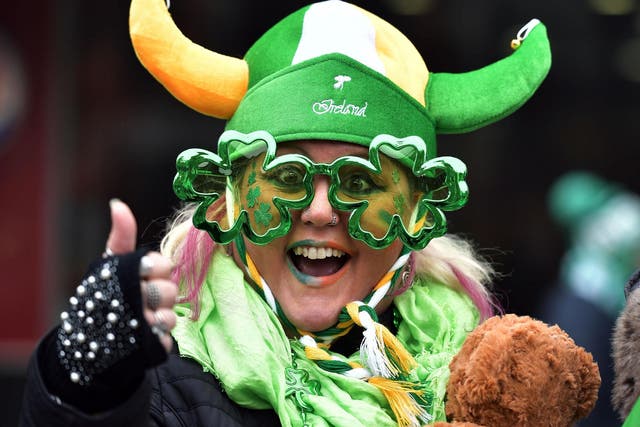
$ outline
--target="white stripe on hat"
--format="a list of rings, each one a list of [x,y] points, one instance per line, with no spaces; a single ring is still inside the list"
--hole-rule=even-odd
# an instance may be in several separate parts
[[[377,53],[375,43],[375,30],[369,19],[356,8],[351,5],[338,0],[331,0],[314,4],[305,12],[301,38],[292,62],[294,64],[329,53],[342,53],[362,63],[384,75],[385,71],[384,65]]]

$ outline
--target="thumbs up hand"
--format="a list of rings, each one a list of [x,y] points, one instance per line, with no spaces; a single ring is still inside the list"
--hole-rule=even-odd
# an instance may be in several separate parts
[[[176,316],[173,310],[178,292],[178,286],[171,279],[172,262],[157,252],[153,251],[147,253],[140,261],[140,290],[143,300],[143,313],[146,321],[157,336],[167,352],[171,352],[172,340],[168,333],[176,325]],[[135,217],[129,207],[120,200],[114,199],[110,201],[111,219],[112,223],[106,246],[106,255],[122,255],[134,251],[136,247],[137,225]]]

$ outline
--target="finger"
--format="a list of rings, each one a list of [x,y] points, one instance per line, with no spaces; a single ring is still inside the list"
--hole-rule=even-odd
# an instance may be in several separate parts
[[[172,273],[173,265],[170,259],[157,252],[148,252],[140,261],[140,277],[145,279],[164,278],[170,278]]]
[[[178,288],[174,282],[162,279],[152,279],[154,280],[142,281],[141,285],[142,294],[145,307],[153,311],[157,310],[161,308],[172,309],[175,304],[178,293]]]
[[[177,316],[172,310],[163,308],[155,311],[145,309],[144,314],[146,319],[150,326],[157,325],[160,329],[164,329],[167,333],[175,327],[177,320]]]
[[[169,335],[170,330],[174,328],[176,324],[177,318],[175,314],[172,310],[164,309],[160,309],[155,312],[145,308],[144,313],[145,319],[149,325],[152,331],[157,337],[165,348],[167,352],[170,352],[172,345],[172,340],[170,334]]]
[[[173,341],[170,334],[166,333],[159,337],[159,339],[161,343],[165,349],[167,353],[171,353],[171,352],[173,345]]]
[[[129,207],[124,203],[117,199],[113,199],[109,202],[111,217],[111,228],[106,246],[113,254],[123,254],[135,250],[136,242],[137,226],[135,217]]]

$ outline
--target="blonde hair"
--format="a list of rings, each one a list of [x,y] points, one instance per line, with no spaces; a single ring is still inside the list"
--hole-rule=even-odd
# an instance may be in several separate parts
[[[470,242],[456,235],[449,234],[432,240],[423,250],[415,252],[415,274],[429,280],[433,280],[468,294],[478,309],[483,321],[500,309],[490,293],[490,284],[496,273],[490,263],[480,256]],[[181,285],[181,300],[191,303],[192,315],[197,318],[199,305],[198,300],[199,292],[209,267],[209,263],[214,251],[222,249],[204,231],[194,228],[192,221],[196,206],[192,204],[185,206],[176,213],[172,222],[168,224],[167,231],[160,245],[161,253],[171,259],[176,266],[173,279]],[[220,218],[224,214],[224,196],[211,205],[208,216]]]

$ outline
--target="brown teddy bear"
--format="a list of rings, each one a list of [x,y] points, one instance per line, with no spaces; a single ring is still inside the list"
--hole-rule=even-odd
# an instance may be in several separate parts
[[[626,306],[618,318],[615,326],[612,343],[614,366],[614,379],[612,395],[612,404],[622,421],[627,420],[635,404],[640,397],[640,364],[638,360],[640,356],[640,269],[631,278],[624,289],[627,300]]]
[[[508,315],[492,317],[480,325],[469,335],[460,351],[450,363],[451,376],[447,389],[446,413],[452,423],[438,422],[433,427],[455,426],[459,427],[568,426],[589,414],[595,404],[600,384],[599,370],[591,355],[578,345],[558,326],[551,326],[527,316]]]

